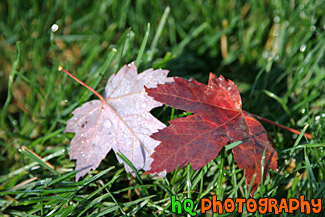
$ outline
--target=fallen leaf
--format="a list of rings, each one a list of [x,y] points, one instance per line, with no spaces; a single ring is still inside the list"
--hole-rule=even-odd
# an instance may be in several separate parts
[[[208,85],[203,84],[191,79],[189,81],[184,79],[175,77],[172,83],[158,85],[157,88],[146,88],[148,95],[154,97],[154,99],[177,109],[181,109],[196,114],[182,118],[175,119],[171,121],[169,126],[151,135],[156,141],[162,141],[160,145],[156,147],[152,156],[153,160],[149,173],[160,173],[165,170],[167,173],[175,170],[178,166],[183,169],[189,162],[194,170],[196,170],[207,164],[211,159],[215,159],[222,148],[229,142],[242,141],[242,143],[232,149],[235,160],[240,168],[244,169],[247,184],[249,185],[255,173],[256,175],[252,188],[251,195],[256,190],[257,186],[261,181],[261,159],[264,151],[266,148],[265,161],[265,172],[262,176],[266,176],[269,168],[277,170],[277,153],[268,139],[267,133],[261,124],[249,113],[242,110],[242,101],[237,86],[230,80],[226,81],[223,76],[218,77],[211,72]]]
[[[137,68],[134,62],[122,67],[117,74],[110,77],[105,88],[104,97],[106,101],[94,100],[85,103],[80,107],[73,111],[74,116],[67,122],[65,132],[76,133],[71,142],[70,151],[70,160],[76,160],[76,170],[80,170],[76,175],[76,180],[83,176],[91,169],[96,169],[112,148],[116,152],[120,152],[126,156],[134,165],[136,169],[141,169],[148,170],[152,161],[150,157],[154,149],[160,143],[150,137],[151,134],[166,126],[150,114],[150,110],[162,104],[149,97],[145,91],[144,86],[149,87],[155,87],[159,83],[164,83],[171,80],[167,77],[168,71],[149,69],[137,75]],[[125,164],[126,171],[133,172],[132,169]],[[124,162],[117,156],[120,163]]]

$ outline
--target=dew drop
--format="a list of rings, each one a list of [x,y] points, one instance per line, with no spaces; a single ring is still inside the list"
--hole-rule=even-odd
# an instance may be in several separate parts
[[[316,27],[315,26],[311,26],[310,29],[310,31],[314,32],[316,29]]]
[[[289,25],[289,21],[286,20],[284,23],[284,27],[288,27]]]
[[[266,59],[268,56],[268,52],[266,51],[264,51],[262,55],[262,57]]]
[[[303,52],[306,50],[306,45],[304,44],[303,43],[300,47],[300,51]]]
[[[280,18],[281,17],[278,16],[274,17],[274,21],[275,23],[279,23],[280,22]]]
[[[320,118],[320,116],[316,116],[315,119],[316,122],[318,122]]]
[[[293,33],[295,29],[296,28],[292,26],[288,28],[290,29],[289,30],[288,29],[289,33]]]
[[[81,134],[81,138],[82,137],[85,135]]]
[[[302,11],[300,12],[300,16],[303,20],[306,16],[306,15],[304,11]]]
[[[31,170],[35,170],[41,167],[38,165],[33,167],[32,166]]]
[[[273,36],[278,36],[279,34],[277,30],[276,29],[273,33]]]
[[[57,24],[53,24],[51,27],[51,31],[54,32],[58,31],[59,27]]]
[[[143,128],[142,131],[143,134],[148,134],[149,135],[153,133],[147,128]]]
[[[147,103],[146,102],[142,102],[144,103],[141,103],[141,108],[146,108],[147,107]]]
[[[112,124],[111,120],[110,120],[106,118],[106,120],[105,118],[103,124],[104,128],[109,128],[113,125]]]
[[[84,141],[80,142],[83,144],[84,144]]]

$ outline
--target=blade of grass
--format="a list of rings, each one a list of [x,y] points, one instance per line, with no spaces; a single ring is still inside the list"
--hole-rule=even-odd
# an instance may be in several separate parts
[[[231,144],[225,145],[225,150],[227,151],[234,148],[235,147],[241,144],[243,142],[241,141],[237,141],[232,143]]]
[[[295,149],[298,145],[306,131],[309,125],[307,124],[306,124],[296,140],[293,146],[293,148],[290,152],[290,156],[292,156]]]
[[[2,130],[5,130],[6,128],[5,120],[6,118],[7,110],[12,98],[12,86],[14,79],[16,73],[20,62],[20,41],[17,41],[16,44],[16,57],[12,65],[8,80],[8,91],[6,100],[1,112],[1,126]]]
[[[131,28],[130,28],[127,30],[126,31],[123,37],[122,38],[123,43],[121,48],[119,52],[120,52],[120,54],[118,60],[118,68],[120,68],[122,64],[123,57],[125,52],[125,48],[128,46],[125,46],[129,43],[128,42],[130,36]]]
[[[20,153],[24,154],[26,156],[39,164],[45,168],[49,170],[58,175],[62,175],[57,171],[55,170],[54,166],[53,166],[47,162],[43,160],[40,156],[35,153],[27,148],[28,147],[24,146],[20,149]]]
[[[311,178],[310,181],[311,182],[310,185],[313,190],[313,186],[315,186],[317,190],[318,186],[318,185],[314,174],[311,166],[309,158],[307,153],[307,149],[305,147],[304,149],[304,153],[305,161],[308,173]]]
[[[141,45],[138,55],[136,59],[136,64],[139,68],[139,66],[141,62],[144,51],[149,37],[150,29],[150,23],[147,24],[147,29],[143,40],[141,44]]]
[[[268,96],[274,99],[281,105],[283,109],[287,114],[288,115],[289,115],[290,117],[291,113],[285,102],[280,97],[273,93],[267,90],[262,91]]]
[[[265,182],[264,178],[265,168],[264,164],[265,160],[266,148],[265,148],[262,155],[261,162],[261,174],[260,172],[261,177],[261,181],[259,185],[260,186],[259,190],[260,190],[259,192],[261,196],[262,197],[263,197],[266,190],[264,184],[264,180]]]
[[[140,175],[139,174],[137,170],[132,163],[123,153],[119,152],[115,153],[119,156],[118,157],[122,159],[125,164],[126,164],[132,169],[140,183],[141,183],[142,186],[143,184],[143,182]]]
[[[157,48],[158,41],[161,35],[161,33],[166,23],[167,18],[170,11],[170,7],[168,6],[167,6],[164,12],[162,17],[161,18],[155,35],[152,43],[150,47],[150,52],[148,58],[149,63],[151,60],[152,62],[153,55],[154,57],[156,46]]]
[[[37,163],[39,162],[34,162],[32,163],[27,165],[23,167],[13,171],[8,174],[1,176],[0,177],[0,183],[4,182],[6,180],[23,172],[30,169],[31,168],[39,164]],[[64,148],[61,149],[43,158],[43,161],[47,161],[54,158],[62,155],[66,153],[68,151]]]
[[[77,217],[82,216],[86,211],[97,203],[98,203],[104,199],[111,196],[111,194],[109,191],[108,193],[103,195],[96,198],[90,202],[89,200],[94,196],[101,191],[102,191],[108,186],[115,182],[115,180],[119,178],[119,176],[114,176],[110,181],[105,184],[101,184],[102,186],[94,191],[85,198],[82,202],[83,203],[88,205],[83,209],[83,210],[78,213]],[[123,212],[122,208],[121,211]]]

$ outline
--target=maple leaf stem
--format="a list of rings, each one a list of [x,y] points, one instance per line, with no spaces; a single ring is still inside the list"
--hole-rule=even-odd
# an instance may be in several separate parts
[[[95,90],[88,85],[83,82],[69,72],[61,66],[59,66],[58,69],[58,71],[62,71],[64,72],[75,80],[82,85],[88,89],[92,92],[103,102],[105,102],[105,100],[103,96],[102,96]]]
[[[264,121],[265,122],[273,125],[286,130],[288,131],[299,135],[301,132],[298,130],[293,129],[282,125],[274,122],[270,120],[260,116],[253,114],[251,114],[262,121]],[[305,135],[308,139],[312,139],[312,135],[308,133],[304,133],[304,137]]]

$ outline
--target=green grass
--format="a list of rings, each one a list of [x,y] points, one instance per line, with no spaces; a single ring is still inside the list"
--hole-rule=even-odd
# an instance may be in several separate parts
[[[267,197],[283,198],[298,197],[303,194],[308,198],[321,198],[325,207],[325,176],[325,63],[324,59],[325,43],[325,6],[322,0],[316,0],[308,4],[304,1],[264,1],[252,0],[245,3],[225,0],[215,1],[132,1],[128,0],[112,1],[26,1],[11,0],[0,2],[0,103],[1,107],[0,122],[0,215],[13,216],[171,216],[170,198],[173,194],[181,201],[188,197],[194,200],[195,212],[200,212],[199,199],[217,194],[218,199],[248,197],[250,188],[244,182],[243,171],[238,169],[231,153],[231,148],[222,150],[218,157],[206,166],[196,171],[189,167],[172,172],[164,179],[154,179],[140,171],[137,179],[125,172],[113,153],[109,153],[98,169],[75,183],[74,161],[69,161],[69,144],[73,135],[63,133],[66,121],[71,117],[71,112],[83,103],[96,97],[89,91],[56,69],[61,64],[79,78],[101,93],[109,76],[125,64],[136,59],[140,71],[150,67],[170,69],[170,76],[192,77],[206,83],[210,72],[232,79],[239,87],[242,97],[244,110],[264,117],[286,126],[306,131],[314,135],[312,140],[286,132],[276,127],[263,124],[273,139],[279,156],[279,172],[272,171],[255,193],[254,198]],[[153,110],[154,115],[164,122],[184,114],[180,111],[163,107]],[[57,32],[52,32],[51,27],[56,22],[60,27]],[[245,213],[238,216],[259,216],[255,213]],[[43,162],[48,161],[53,167]]]

